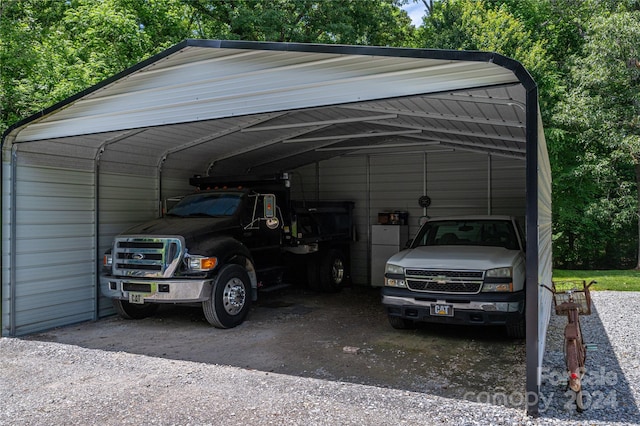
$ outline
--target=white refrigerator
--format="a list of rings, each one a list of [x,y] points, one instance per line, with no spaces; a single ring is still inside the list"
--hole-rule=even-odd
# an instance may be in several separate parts
[[[382,287],[384,284],[384,278],[385,266],[388,259],[405,247],[409,237],[409,229],[408,225],[372,225],[371,234],[371,285],[375,287]]]

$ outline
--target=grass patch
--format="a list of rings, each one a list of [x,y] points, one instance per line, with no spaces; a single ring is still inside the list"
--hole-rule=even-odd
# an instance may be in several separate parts
[[[553,281],[574,280],[585,280],[588,282],[593,280],[598,282],[594,285],[589,290],[596,291],[608,290],[617,291],[640,291],[640,271],[632,270],[553,270]]]

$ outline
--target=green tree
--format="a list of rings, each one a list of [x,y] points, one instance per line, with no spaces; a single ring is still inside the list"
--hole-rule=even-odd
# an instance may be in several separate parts
[[[274,0],[270,1],[256,0],[185,0],[197,13],[199,22],[200,36],[204,38],[313,43],[404,46],[412,43],[413,31],[408,15],[398,7],[407,0]]]
[[[640,268],[640,260],[637,256],[640,198],[640,87],[640,34],[637,30],[640,24],[640,13],[622,11],[595,17],[586,36],[583,51],[572,58],[570,85],[563,100],[559,105],[555,118],[573,145],[572,155],[567,151],[566,166],[560,178],[565,180],[566,198],[559,205],[572,219],[561,228],[558,237],[565,239],[568,248],[578,253],[583,252],[596,263],[604,264],[610,259],[630,257],[629,253],[636,253],[635,265]],[[581,199],[578,212],[569,205],[572,199]]]

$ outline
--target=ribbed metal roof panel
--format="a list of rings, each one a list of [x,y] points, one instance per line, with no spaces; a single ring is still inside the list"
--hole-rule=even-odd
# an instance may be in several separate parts
[[[516,76],[509,70],[489,62],[455,61],[449,60],[328,53],[315,53],[291,51],[250,51],[239,49],[217,49],[189,46],[110,83],[67,105],[62,109],[33,122],[17,134],[16,142],[21,142],[111,131],[198,121],[252,114],[405,96],[420,93],[431,93],[518,82]]]

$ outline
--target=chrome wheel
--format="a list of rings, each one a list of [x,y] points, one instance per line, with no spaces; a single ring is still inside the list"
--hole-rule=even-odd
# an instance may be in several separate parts
[[[246,300],[246,292],[244,284],[240,278],[233,278],[227,282],[223,290],[223,306],[226,312],[231,315],[236,315],[241,311],[245,304]]]

